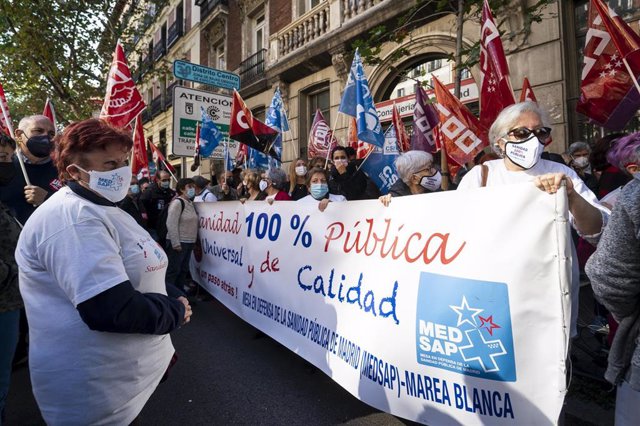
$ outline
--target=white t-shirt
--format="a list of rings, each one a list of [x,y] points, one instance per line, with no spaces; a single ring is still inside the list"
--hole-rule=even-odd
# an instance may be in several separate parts
[[[334,202],[340,202],[347,201],[345,197],[341,195],[329,193],[329,201]],[[317,202],[315,203],[322,201],[316,199],[311,195],[310,194],[298,200],[298,202]]]
[[[127,280],[140,292],[166,294],[165,275],[168,262],[164,251],[131,216],[117,207],[99,205],[84,199],[65,187],[53,195],[37,209],[27,222],[21,234],[16,251],[16,260],[19,266],[19,281],[29,323],[30,339],[30,368],[33,391],[45,421],[50,425],[129,424],[140,412],[160,381],[174,352],[169,335],[124,334],[93,331],[84,323],[76,309],[77,305]]]
[[[194,202],[214,202],[218,201],[216,196],[211,192],[207,189],[204,189],[201,193],[201,194],[195,196],[194,198]]]
[[[486,186],[496,186],[532,182],[535,177],[549,173],[563,173],[572,180],[574,190],[588,202],[603,213],[603,229],[606,224],[610,211],[599,203],[596,196],[588,188],[574,170],[562,164],[544,159],[540,159],[536,165],[529,170],[511,171],[506,168],[504,159],[488,161],[484,163],[488,168],[488,172]],[[571,323],[571,337],[577,336],[577,321],[579,302],[579,290],[580,284],[578,259],[575,247],[571,244],[572,252]],[[458,191],[473,188],[481,187],[482,179],[481,166],[475,166],[464,176],[457,189]],[[573,225],[573,217],[570,213],[570,220]]]

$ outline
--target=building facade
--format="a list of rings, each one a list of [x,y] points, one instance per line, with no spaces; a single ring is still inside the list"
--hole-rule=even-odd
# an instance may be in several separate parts
[[[290,162],[297,156],[306,156],[308,135],[316,108],[321,110],[339,138],[344,138],[348,120],[338,115],[338,108],[352,58],[354,41],[367,37],[371,30],[384,26],[385,31],[398,30],[398,22],[417,2],[410,0],[173,0],[161,11],[151,11],[155,19],[139,39],[148,54],[132,59],[139,64],[138,81],[150,106],[145,117],[145,133],[170,154],[172,126],[171,89],[176,83],[218,92],[223,89],[176,81],[172,78],[170,64],[176,58],[239,74],[241,79],[240,94],[258,118],[263,119],[276,87],[280,87],[291,127],[283,145],[283,161]],[[579,140],[592,141],[605,131],[592,125],[574,110],[579,94],[582,53],[586,32],[588,0],[558,0],[543,9],[542,21],[533,24],[527,37],[520,32],[528,18],[524,10],[536,0],[514,0],[510,11],[493,11],[497,21],[504,21],[502,38],[507,54],[512,83],[517,99],[524,77],[528,77],[538,101],[549,111],[554,127],[551,151],[563,152],[570,143]],[[401,44],[388,42],[381,45],[380,64],[364,67],[376,103],[396,98],[406,102],[414,91],[414,82],[405,77],[428,81],[433,73],[446,83],[453,82],[453,65],[451,61],[456,47],[456,18],[454,14],[437,14],[430,2],[414,10],[412,22],[401,30],[407,32]],[[637,30],[640,17],[640,0],[610,0],[609,4]],[[480,81],[479,66],[463,71],[470,109],[478,112],[477,92]],[[469,49],[480,37],[480,15],[471,17],[464,23],[463,46]],[[190,160],[169,156],[175,165],[180,166],[186,176]],[[632,130],[638,127],[638,117],[628,125]],[[399,49],[407,52],[398,58],[393,52]],[[205,161],[201,174],[206,174],[208,165]]]

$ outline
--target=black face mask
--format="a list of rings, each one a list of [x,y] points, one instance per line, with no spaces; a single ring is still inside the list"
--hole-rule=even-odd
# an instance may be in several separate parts
[[[2,162],[0,165],[0,186],[3,186],[7,184],[12,180],[16,173],[16,171],[13,162]]]
[[[49,156],[51,151],[51,138],[47,135],[40,135],[38,136],[33,136],[28,139],[26,143],[26,146],[30,153],[36,157],[40,158],[44,158]]]
[[[234,187],[234,182],[233,178],[227,178],[226,180],[226,184],[229,186]]]

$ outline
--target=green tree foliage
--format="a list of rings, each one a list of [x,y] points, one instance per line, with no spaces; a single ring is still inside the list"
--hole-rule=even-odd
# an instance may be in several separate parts
[[[145,30],[138,25],[130,26],[131,20],[138,20],[149,7],[150,2],[157,5],[152,10],[160,10],[167,0],[155,0],[145,2],[132,0],[0,0],[0,81],[3,85],[13,119],[42,112],[46,98],[50,97],[54,102],[58,120],[64,122],[88,118],[101,107],[105,92],[106,76],[117,39],[124,36],[126,27],[136,31]],[[143,21],[148,27],[155,15]]]

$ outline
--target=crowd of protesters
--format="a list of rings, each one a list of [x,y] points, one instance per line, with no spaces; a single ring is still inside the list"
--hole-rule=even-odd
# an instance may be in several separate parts
[[[30,365],[34,394],[45,420],[50,424],[108,422],[130,424],[136,417],[171,364],[174,353],[168,333],[190,320],[191,308],[187,297],[194,285],[189,278],[189,259],[198,238],[197,202],[290,202],[315,203],[321,212],[331,203],[378,198],[387,207],[394,197],[420,195],[441,191],[447,172],[439,167],[438,155],[420,151],[404,151],[395,161],[398,179],[384,196],[363,170],[351,147],[335,147],[328,157],[296,158],[286,168],[220,170],[211,177],[197,176],[177,180],[165,169],[150,178],[133,176],[127,163],[132,137],[95,119],[72,124],[53,142],[55,130],[46,117],[34,116],[22,119],[15,140],[3,134],[0,138],[0,247],[0,412],[4,409],[14,355],[19,339],[20,311],[25,305],[30,335]],[[575,336],[580,273],[591,256],[586,269],[600,303],[596,309],[613,336],[617,322],[621,325],[612,342],[608,379],[620,387],[616,417],[623,424],[631,424],[640,412],[640,349],[637,344],[640,327],[640,210],[638,206],[640,166],[640,135],[610,134],[592,145],[578,141],[571,144],[564,156],[543,153],[552,133],[547,114],[536,103],[526,102],[507,107],[496,119],[489,132],[491,151],[484,152],[458,172],[452,183],[460,192],[472,188],[528,182],[546,193],[555,194],[563,181],[566,186],[573,237],[572,311],[571,328]],[[104,189],[96,181],[117,178],[126,184]],[[106,398],[107,390],[115,386],[122,391],[118,398]],[[31,182],[26,184],[17,157],[22,159]],[[55,267],[61,255],[67,263],[65,268]],[[67,366],[81,362],[82,368],[72,372]],[[124,349],[135,340],[135,351]],[[114,376],[103,369],[122,372]],[[52,310],[58,321],[49,321]]]

